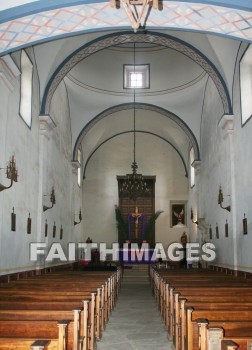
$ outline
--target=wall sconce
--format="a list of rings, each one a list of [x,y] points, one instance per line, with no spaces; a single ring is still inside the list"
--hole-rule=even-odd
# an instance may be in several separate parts
[[[32,221],[30,217],[30,213],[29,212],[29,217],[27,219],[27,234],[31,234],[31,225]]]
[[[226,209],[227,211],[231,212],[231,207],[230,205],[226,207],[223,207],[222,204],[224,200],[223,198],[224,196],[220,185],[218,197],[218,203],[222,209]],[[225,196],[229,196],[231,195],[227,195]]]
[[[52,208],[56,202],[55,191],[54,192],[54,187],[52,187],[50,198],[51,204],[53,204],[49,207],[45,205],[43,205],[43,211],[45,211]]]
[[[74,226],[78,224],[82,221],[82,215],[81,210],[80,208],[79,217],[79,222],[76,222],[74,218]],[[74,214],[74,216],[75,216],[75,215]]]
[[[243,225],[243,233],[245,236],[248,232],[247,227],[247,219],[245,214],[244,212]]]
[[[13,212],[11,214],[11,231],[16,231],[16,214],[14,212],[14,206],[13,208]]]
[[[7,189],[12,187],[13,183],[14,182],[18,182],[18,174],[15,161],[14,156],[12,156],[11,159],[7,165],[6,172],[6,178],[11,180],[11,182],[9,186],[5,186],[1,184],[0,185],[0,192]],[[6,169],[4,168],[0,168],[1,169]]]
[[[191,220],[194,224],[198,225],[198,220],[194,221],[194,215],[192,207],[191,209]]]

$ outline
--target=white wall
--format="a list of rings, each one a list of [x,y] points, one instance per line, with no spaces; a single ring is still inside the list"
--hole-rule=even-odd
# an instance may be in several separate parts
[[[223,114],[221,103],[211,80],[208,81],[202,119],[201,130],[201,166],[200,174],[196,176],[196,188],[190,191],[189,198],[190,205],[198,211],[198,217],[205,219],[206,228],[205,232],[207,232],[206,240],[209,241],[209,224],[212,228],[213,236],[212,242],[216,245],[216,259],[214,264],[234,269],[252,271],[252,261],[251,254],[252,242],[250,232],[245,236],[242,232],[242,220],[245,212],[248,219],[248,227],[251,227],[252,209],[251,203],[252,197],[250,169],[252,164],[251,157],[252,142],[250,137],[251,133],[251,119],[243,128],[241,125],[240,106],[239,83],[239,71],[238,66],[235,73],[234,88],[234,122],[223,122],[222,114]],[[221,184],[224,196],[223,206],[231,205],[231,213],[223,209],[218,205],[218,192]],[[192,236],[195,241],[200,241],[204,230],[195,228],[192,224],[191,227],[194,232]],[[224,228],[227,220],[229,228],[229,236],[225,238],[225,233]],[[216,238],[216,224],[218,224],[219,230],[219,239]]]
[[[57,127],[43,132],[39,120],[39,82],[32,50],[26,50],[34,64],[32,110],[32,126],[30,130],[19,115],[20,76],[14,76],[4,62],[0,62],[1,73],[0,82],[0,100],[1,104],[0,115],[1,124],[0,133],[0,167],[5,167],[10,157],[14,154],[18,170],[18,182],[14,184],[12,188],[0,192],[0,273],[4,274],[45,267],[44,256],[36,262],[30,262],[29,247],[30,242],[45,242],[49,244],[60,241],[60,228],[62,224],[63,236],[62,242],[65,250],[69,242],[79,241],[82,233],[81,225],[74,227],[74,213],[75,209],[73,202],[77,203],[79,211],[81,204],[81,189],[74,185],[77,181],[76,175],[72,173],[71,154],[71,133],[67,95],[64,83],[60,85],[52,101],[51,114]],[[44,196],[50,194],[52,186],[54,186],[56,197],[56,205],[51,209],[43,212],[42,208],[43,204],[50,206],[49,197]],[[14,206],[16,217],[16,232],[11,231],[11,213]],[[5,176],[5,170],[0,170],[0,182],[6,186],[10,183]],[[26,228],[29,211],[32,221],[32,234],[27,234]],[[18,67],[20,63],[20,53],[15,53],[13,57]],[[48,223],[48,237],[44,238],[44,231],[46,218]],[[52,231],[54,221],[57,228],[56,237],[52,239]],[[58,260],[48,264],[59,264]]]
[[[27,270],[33,265],[29,260],[29,243],[35,241],[37,233],[36,229],[37,225],[38,202],[37,198],[38,160],[38,104],[39,100],[38,91],[38,78],[36,73],[36,69],[34,69],[33,81],[34,83],[32,113],[32,126],[31,131],[19,115],[20,76],[16,77],[12,76],[12,87],[9,91],[2,78],[0,79],[1,101],[0,117],[1,123],[1,136],[0,167],[5,167],[10,158],[14,153],[18,170],[18,182],[14,183],[13,187],[0,193],[0,215],[1,219],[0,232],[1,241],[0,264],[0,271],[2,274],[12,272],[18,270]],[[16,218],[16,232],[11,232],[11,214],[13,206],[15,208]],[[29,211],[32,219],[32,233],[29,235],[25,232]],[[0,182],[7,186],[9,183],[5,176],[5,170],[0,170]],[[7,68],[3,66],[3,75],[8,76],[9,72]],[[19,65],[20,54],[16,53],[14,57]],[[32,51],[28,50],[31,60],[33,57]]]
[[[133,135],[124,135],[119,138],[115,138],[108,142],[95,153],[89,162],[83,188],[83,197],[85,217],[84,218],[85,224],[84,231],[86,239],[89,235],[94,242],[105,242],[109,244],[117,241],[117,233],[114,206],[118,203],[118,189],[116,176],[125,174],[131,172],[131,165],[133,158]],[[183,229],[170,228],[170,200],[187,200],[188,192],[188,180],[185,176],[185,170],[179,157],[171,147],[160,139],[143,134],[137,134],[136,153],[136,159],[139,167],[137,172],[146,175],[156,175],[156,185],[155,189],[156,193],[155,210],[164,210],[156,222],[156,241],[161,242],[167,245],[172,242],[179,241]]]
[[[235,116],[234,129],[234,148],[235,152],[234,156],[235,166],[235,194],[236,216],[235,221],[236,227],[237,249],[237,266],[239,270],[252,271],[252,254],[251,256],[252,244],[251,232],[252,224],[252,196],[251,177],[252,161],[251,157],[252,143],[252,119],[250,119],[243,127],[241,123],[240,92],[239,75],[239,61],[247,45],[245,42],[241,47],[238,58],[238,61],[235,73],[234,82],[234,112]],[[243,236],[242,220],[244,216],[244,212],[246,214],[248,226],[248,234]]]

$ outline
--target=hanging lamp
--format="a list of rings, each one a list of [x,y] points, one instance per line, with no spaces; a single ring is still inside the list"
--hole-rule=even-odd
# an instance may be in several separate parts
[[[150,190],[147,184],[142,175],[137,173],[138,166],[136,160],[136,117],[135,98],[136,100],[135,93],[135,87],[134,85],[134,90],[133,97],[134,95],[133,106],[133,161],[131,166],[132,170],[132,174],[126,174],[126,179],[122,181],[122,184],[120,188],[120,192],[125,195],[127,195],[131,200],[132,198],[135,202],[138,197],[139,197],[149,193]],[[135,42],[134,44],[134,75],[135,73]]]

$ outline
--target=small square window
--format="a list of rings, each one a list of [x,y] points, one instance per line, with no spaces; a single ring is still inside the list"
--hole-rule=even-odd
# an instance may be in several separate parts
[[[147,65],[124,65],[124,87],[125,89],[130,88],[149,89],[150,87],[150,79],[149,68],[149,64],[145,64]]]
[[[143,74],[141,73],[137,73],[131,72],[130,75],[130,88],[142,88],[143,86]]]

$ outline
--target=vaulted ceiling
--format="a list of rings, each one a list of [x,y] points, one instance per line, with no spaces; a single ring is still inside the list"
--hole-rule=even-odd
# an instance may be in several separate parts
[[[133,132],[133,93],[123,88],[123,64],[133,64],[133,43],[136,43],[136,63],[150,64],[150,89],[136,91],[136,129],[152,138],[159,137],[176,150],[188,172],[188,152],[190,147],[194,147],[196,158],[200,159],[200,134],[201,116],[206,85],[209,79],[213,82],[222,104],[224,114],[232,114],[232,97],[233,73],[241,40],[251,42],[252,38],[251,1],[218,0],[200,1],[163,1],[161,10],[151,11],[146,24],[147,31],[140,30],[134,35],[124,10],[111,8],[107,0],[94,1],[56,0],[11,0],[0,4],[0,55],[4,55],[32,44],[40,77],[41,107],[41,114],[49,114],[51,101],[60,81],[64,83],[67,90],[71,120],[73,159],[76,158],[75,150],[82,144],[84,156],[84,172],[90,158],[103,144],[120,135]]]

